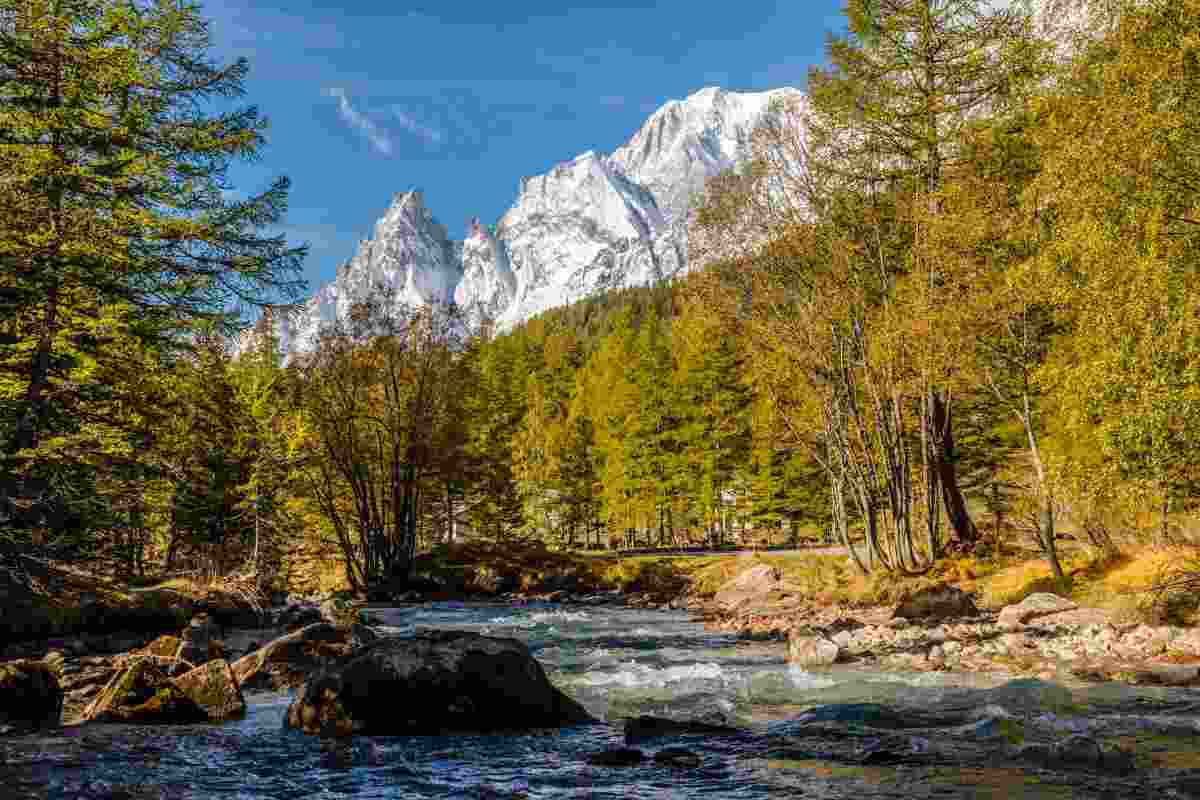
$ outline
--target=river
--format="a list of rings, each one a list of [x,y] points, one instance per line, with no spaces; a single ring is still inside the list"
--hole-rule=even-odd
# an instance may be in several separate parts
[[[1065,777],[991,759],[1018,724],[1032,740],[1103,729],[1107,733],[1149,731],[1195,749],[1195,692],[1006,682],[1004,676],[942,673],[880,674],[845,667],[815,674],[787,665],[783,643],[745,642],[706,630],[685,613],[606,607],[567,607],[444,603],[371,610],[384,632],[402,636],[421,629],[460,629],[523,639],[554,681],[602,720],[651,715],[721,722],[747,729],[742,737],[683,737],[638,744],[650,755],[665,746],[684,746],[702,759],[690,770],[647,762],[627,769],[592,766],[588,755],[624,744],[620,724],[525,734],[366,738],[335,746],[282,728],[289,697],[285,694],[251,694],[246,718],[219,726],[159,727],[86,726],[47,736],[0,741],[0,797],[175,798],[193,800],[285,798],[632,798],[668,799],[802,797],[815,798],[1128,796],[1139,783],[1067,771]],[[842,719],[844,732],[814,741],[802,723],[814,721],[810,708],[830,705],[865,715],[866,726]],[[880,703],[897,717],[875,731],[879,708],[862,703]],[[926,715],[930,731],[905,717]]]

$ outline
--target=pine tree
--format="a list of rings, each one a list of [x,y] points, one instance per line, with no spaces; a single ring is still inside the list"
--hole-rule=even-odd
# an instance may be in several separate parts
[[[516,333],[486,341],[474,342],[466,357],[472,369],[471,391],[465,394],[466,408],[463,415],[468,422],[464,467],[462,476],[463,518],[465,529],[478,535],[502,539],[523,527],[525,522],[517,478],[515,474],[514,439],[525,418],[524,386],[526,381],[518,351],[524,346],[523,337]]]
[[[110,336],[96,335],[98,320],[114,320],[123,333],[150,349],[170,347],[198,320],[232,326],[231,306],[285,299],[301,287],[296,277],[304,251],[258,230],[281,219],[289,185],[284,178],[245,200],[227,199],[227,172],[233,162],[253,157],[262,147],[265,122],[254,107],[214,110],[241,96],[246,62],[219,67],[210,60],[208,26],[193,5],[175,0],[3,0],[0,6],[0,170],[6,178],[0,193],[0,319],[7,321],[0,345],[0,436],[5,454],[26,454],[5,460],[0,478],[0,514],[12,520],[30,495],[50,493],[69,505],[63,470],[50,477],[39,449],[53,435],[72,432],[93,388],[86,365],[123,357]]]
[[[675,345],[677,367],[674,380],[678,388],[681,419],[679,437],[682,466],[689,471],[688,483],[699,523],[718,544],[728,526],[727,501],[735,496],[734,487],[746,477],[750,468],[750,421],[751,393],[746,384],[738,342],[740,331],[725,318],[713,314],[701,296],[688,298],[677,326]]]

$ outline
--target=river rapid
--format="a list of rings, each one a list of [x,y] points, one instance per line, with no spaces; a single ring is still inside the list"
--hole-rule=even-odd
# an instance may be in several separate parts
[[[288,694],[249,694],[246,718],[218,726],[161,727],[85,726],[39,736],[0,740],[0,797],[225,799],[332,798],[712,798],[1084,797],[1169,796],[1163,770],[1130,778],[1093,770],[1040,769],[1003,755],[1021,742],[1052,742],[1077,733],[1134,739],[1158,736],[1161,753],[1200,751],[1196,720],[1200,696],[1187,690],[1008,682],[1004,676],[944,673],[882,674],[841,667],[815,674],[788,665],[783,642],[746,642],[707,630],[684,613],[601,607],[433,603],[370,610],[382,633],[402,636],[424,629],[462,629],[525,641],[554,682],[607,724],[523,734],[359,738],[344,744],[321,741],[283,728]],[[699,766],[684,768],[647,762],[627,768],[593,766],[588,756],[624,744],[621,720],[640,714],[738,726],[746,732],[733,736],[684,736],[636,743],[649,757],[664,747],[684,747],[699,757]]]

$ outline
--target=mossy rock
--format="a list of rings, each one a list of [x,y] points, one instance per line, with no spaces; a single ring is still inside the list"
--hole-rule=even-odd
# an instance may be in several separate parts
[[[50,665],[39,661],[15,661],[0,664],[0,726],[22,731],[58,726],[60,722],[63,704],[63,693],[54,670]]]
[[[209,720],[218,721],[245,716],[246,704],[238,683],[228,663],[222,659],[215,659],[175,679],[173,683],[206,712]]]
[[[88,721],[139,724],[186,724],[208,721],[208,714],[179,688],[169,681],[165,672],[149,660],[138,660],[131,665],[104,689],[87,713]]]
[[[157,638],[138,651],[139,653],[164,658],[173,658],[178,650],[180,645],[180,641],[179,637],[172,635],[164,635]]]

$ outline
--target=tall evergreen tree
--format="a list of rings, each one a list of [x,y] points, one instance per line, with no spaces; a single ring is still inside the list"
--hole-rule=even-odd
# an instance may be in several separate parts
[[[285,300],[301,287],[297,274],[304,251],[259,230],[282,218],[289,185],[284,178],[246,199],[229,200],[228,168],[235,162],[256,156],[264,142],[265,121],[254,106],[224,110],[242,94],[247,65],[243,60],[223,67],[211,61],[209,27],[194,4],[179,0],[3,0],[0,5],[0,171],[6,176],[0,191],[0,318],[7,322],[0,346],[0,438],[6,458],[0,469],[0,519],[22,526],[20,510],[32,496],[54,494],[55,477],[38,473],[39,449],[52,436],[75,431],[80,396],[94,390],[86,365],[120,357],[110,337],[94,335],[97,319],[116,319],[123,334],[146,346],[170,346],[198,320],[232,326],[231,306]]]

